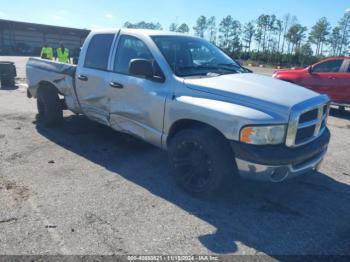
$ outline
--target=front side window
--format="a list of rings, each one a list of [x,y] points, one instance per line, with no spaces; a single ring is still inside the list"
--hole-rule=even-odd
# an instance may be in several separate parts
[[[129,65],[131,60],[136,59],[141,59],[154,60],[152,55],[145,43],[139,39],[131,36],[123,35],[120,38],[116,55],[114,66],[114,72],[125,74],[129,74]]]
[[[332,61],[327,61],[319,64],[315,66],[314,67],[312,71],[316,73],[335,73],[339,72],[341,67],[343,63],[343,60],[330,60]]]
[[[216,46],[204,40],[196,38],[184,36],[153,36],[152,38],[174,72],[178,76],[186,77],[187,76],[197,76],[207,75],[211,73],[218,74],[244,73],[248,72]]]
[[[89,44],[85,59],[85,62],[84,66],[88,68],[96,69],[101,70],[107,70],[110,51],[113,41],[115,35],[113,34],[98,34],[94,36],[93,36]]]

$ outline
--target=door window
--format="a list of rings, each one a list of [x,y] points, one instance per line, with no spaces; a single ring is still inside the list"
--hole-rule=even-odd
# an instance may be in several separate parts
[[[85,60],[85,67],[95,69],[103,70],[107,70],[110,50],[113,42],[114,36],[114,34],[98,34],[94,36],[93,36],[89,44]]]
[[[129,74],[129,65],[131,60],[136,59],[143,59],[154,60],[152,55],[145,43],[139,39],[131,36],[123,35],[120,38],[116,55],[114,66],[114,72],[122,74]]]
[[[350,72],[350,64],[349,64],[347,72]]]
[[[339,72],[341,67],[343,63],[343,60],[330,60],[332,61],[327,61],[323,63],[321,63],[313,67],[313,72],[318,73],[335,73]]]

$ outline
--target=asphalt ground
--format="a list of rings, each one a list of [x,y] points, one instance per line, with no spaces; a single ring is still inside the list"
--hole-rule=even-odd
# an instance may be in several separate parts
[[[192,198],[177,188],[169,172],[166,153],[141,141],[113,131],[81,116],[75,116],[66,111],[64,127],[56,129],[46,129],[36,119],[37,112],[35,99],[27,99],[23,79],[18,79],[19,87],[14,89],[0,89],[0,255],[59,254],[89,255],[132,254],[224,254],[247,255],[265,254],[276,259],[280,255],[330,255],[350,254],[350,111],[342,113],[332,109],[329,125],[332,137],[327,156],[319,173],[311,174],[280,184],[269,184],[241,181],[227,194],[221,195],[211,200],[203,200]],[[16,62],[19,78],[25,78],[25,58],[6,58]]]

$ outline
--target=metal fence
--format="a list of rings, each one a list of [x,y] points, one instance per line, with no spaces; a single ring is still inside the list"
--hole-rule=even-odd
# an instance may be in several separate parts
[[[69,28],[54,26],[38,24],[19,22],[0,19],[0,55],[15,55],[38,56],[44,43],[48,43],[51,47],[55,48],[59,47],[60,41],[64,42],[65,46],[71,50],[75,50],[82,46],[82,45],[90,30]]]

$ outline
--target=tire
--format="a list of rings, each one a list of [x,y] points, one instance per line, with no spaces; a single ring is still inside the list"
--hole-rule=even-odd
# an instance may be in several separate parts
[[[10,77],[5,77],[1,79],[1,83],[2,87],[11,88],[15,86],[15,79]]]
[[[237,177],[237,170],[232,150],[229,145],[226,139],[220,135],[216,131],[209,128],[197,128],[182,130],[171,139],[168,149],[169,160],[170,166],[176,182],[184,191],[196,197],[209,198],[220,192],[224,191],[232,184],[234,178]]]
[[[59,98],[57,91],[52,87],[45,87],[39,89],[37,97],[37,106],[39,114],[39,119],[48,127],[56,127],[60,126],[63,122],[63,115],[62,104]]]

